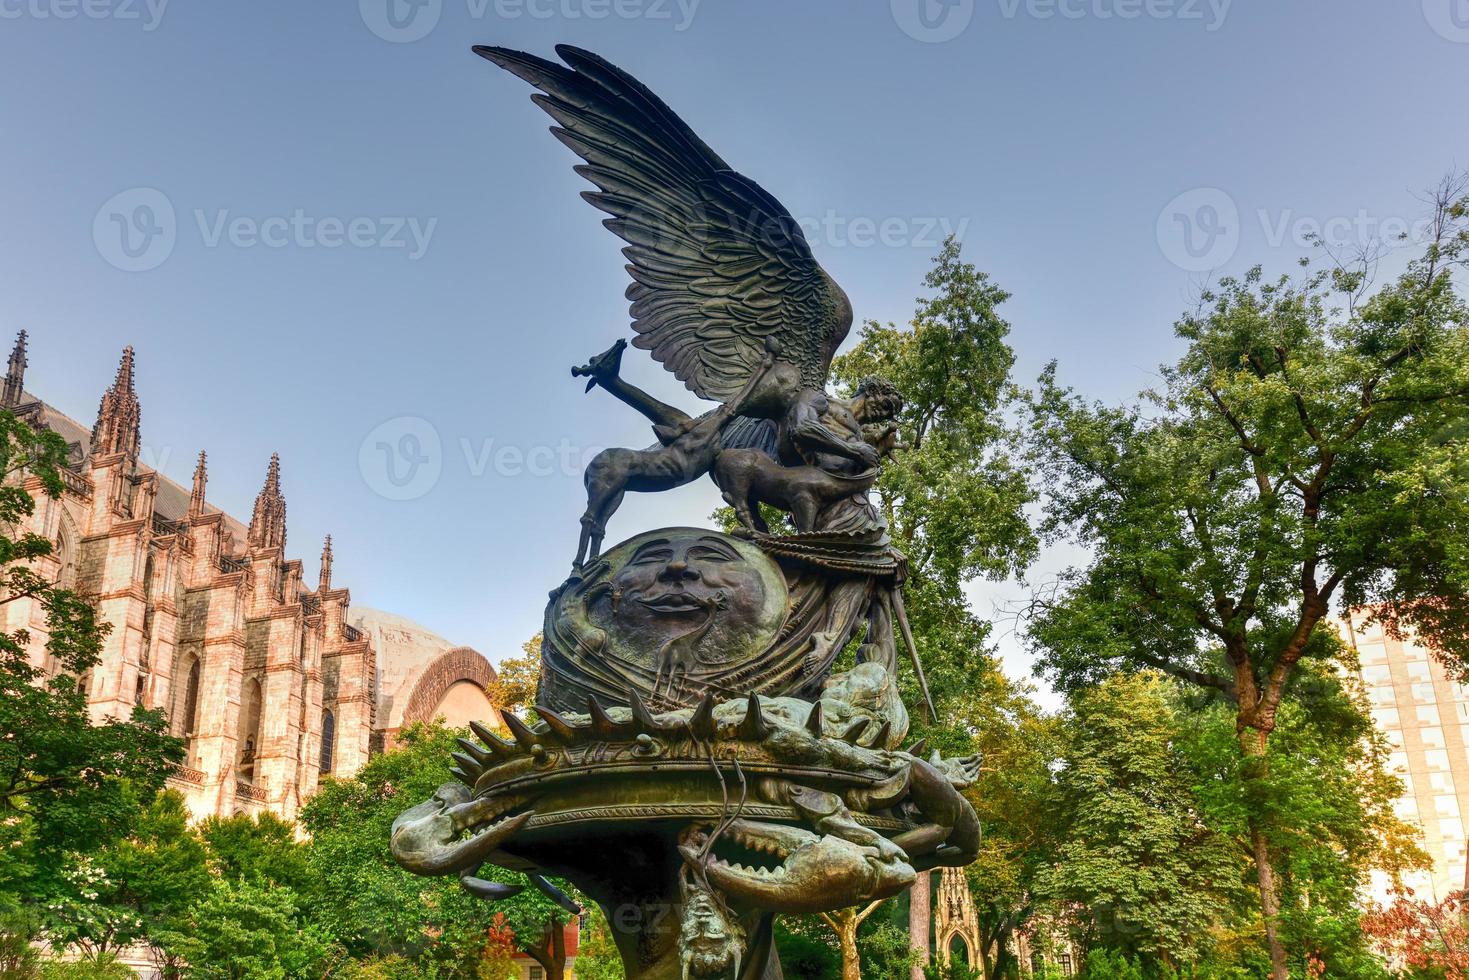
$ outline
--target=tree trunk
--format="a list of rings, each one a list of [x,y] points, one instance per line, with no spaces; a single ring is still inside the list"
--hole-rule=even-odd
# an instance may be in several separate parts
[[[1278,933],[1280,909],[1277,887],[1266,836],[1252,805],[1249,809],[1248,828],[1261,896],[1261,906],[1266,940],[1270,955],[1272,980],[1290,980],[1285,950]],[[1269,774],[1269,766],[1266,754],[1268,732],[1256,729],[1246,728],[1241,730],[1239,737],[1245,760],[1245,775],[1247,780],[1264,780]]]
[[[848,914],[839,918],[840,928],[838,933],[842,958],[842,980],[862,980],[857,942],[857,932],[859,923],[855,915]]]
[[[553,920],[548,924],[539,946],[535,947],[524,947],[524,952],[542,966],[547,980],[565,980],[565,971],[566,955],[563,926]]]
[[[931,891],[930,874],[920,873],[911,887],[909,918],[910,946],[916,954],[910,980],[924,980],[924,968],[930,957],[929,942],[931,915]]]

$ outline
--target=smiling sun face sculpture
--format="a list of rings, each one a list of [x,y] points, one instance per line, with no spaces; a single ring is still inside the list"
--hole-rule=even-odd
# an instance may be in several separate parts
[[[616,698],[630,686],[637,688],[656,708],[696,703],[706,690],[723,688],[723,680],[748,665],[773,642],[788,612],[786,579],[773,561],[751,543],[709,529],[670,528],[639,535],[610,550],[554,598],[548,620],[548,646],[573,651],[562,672],[573,689],[587,683],[590,689],[578,693],[597,693],[604,676]],[[584,711],[585,698],[567,697],[566,707]],[[554,702],[563,691],[545,690]]]

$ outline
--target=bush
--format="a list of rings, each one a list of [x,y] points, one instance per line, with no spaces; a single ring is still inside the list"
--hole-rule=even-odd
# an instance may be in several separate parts
[[[1103,949],[1095,949],[1089,954],[1081,977],[1085,980],[1150,980],[1142,965],[1135,959],[1131,958],[1120,952]]]
[[[39,973],[40,980],[136,980],[136,975],[131,969],[117,961],[114,956],[105,955],[93,960],[63,961],[48,961],[42,964]]]

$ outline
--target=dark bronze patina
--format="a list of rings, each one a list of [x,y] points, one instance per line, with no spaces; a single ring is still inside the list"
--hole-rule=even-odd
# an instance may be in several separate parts
[[[909,716],[896,690],[898,636],[924,683],[901,600],[905,567],[868,495],[893,444],[902,396],[882,379],[868,379],[847,399],[824,391],[832,357],[853,322],[848,298],[821,268],[791,214],[759,186],[731,169],[645,86],[592,53],[560,45],[561,64],[497,47],[473,50],[541,90],[532,98],[557,121],[552,131],[584,161],[575,169],[598,187],[583,196],[611,216],[603,223],[626,241],[634,343],[716,407],[696,417],[663,403],[619,377],[624,340],[572,371],[648,417],[657,442],[648,449],[609,449],[586,468],[587,505],[571,577],[553,592],[546,613],[536,722],[506,714],[507,739],[479,724],[454,757],[456,779],[394,822],[395,859],[417,874],[458,876],[468,890],[491,901],[515,891],[476,876],[486,863],[522,871],[554,901],[573,906],[545,876],[564,877],[604,908],[631,980],[777,980],[782,974],[770,940],[773,915],[836,909],[897,894],[926,869],[972,862],[979,845],[979,822],[959,791],[974,780],[978,759],[923,758],[920,745],[901,751]],[[742,524],[738,536],[700,528],[657,528],[602,552],[607,523],[627,491],[657,493],[708,474]],[[856,668],[833,675],[835,657],[858,640]],[[789,524],[773,529],[761,518],[762,503],[786,512]]]

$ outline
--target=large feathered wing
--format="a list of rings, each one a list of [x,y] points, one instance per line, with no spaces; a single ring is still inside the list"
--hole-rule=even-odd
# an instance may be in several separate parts
[[[612,216],[603,223],[628,243],[623,250],[633,282],[628,289],[636,346],[646,350],[700,397],[723,401],[737,393],[764,356],[766,338],[779,340],[782,358],[800,367],[806,385],[823,387],[833,355],[852,325],[852,310],[846,295],[818,264],[799,225],[779,201],[725,163],[667,105],[634,78],[591,52],[562,44],[555,49],[566,66],[504,48],[476,46],[474,51],[541,90],[531,98],[558,122],[551,131],[586,162],[574,168],[599,188],[582,196]]]

